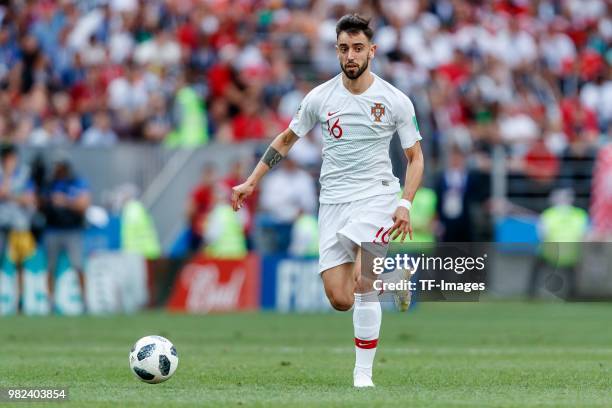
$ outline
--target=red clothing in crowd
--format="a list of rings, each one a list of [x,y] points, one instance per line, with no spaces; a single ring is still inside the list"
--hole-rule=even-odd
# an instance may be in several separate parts
[[[469,79],[470,74],[468,69],[460,63],[456,62],[450,62],[450,63],[439,66],[437,70],[442,75],[448,79],[451,84],[456,87],[459,86]]]
[[[540,140],[531,147],[524,158],[525,173],[533,179],[541,181],[551,181],[557,176],[560,166],[560,161],[547,147],[543,140]]]
[[[519,2],[507,0],[499,0],[495,2],[494,7],[495,10],[500,13],[506,13],[512,16],[525,15],[529,14],[529,6],[528,2]]]
[[[214,193],[212,185],[198,185],[191,195],[192,204],[195,209],[195,213],[192,219],[191,228],[197,234],[201,236],[203,232],[203,225],[206,217],[211,208]]]
[[[177,38],[181,45],[185,46],[191,49],[195,49],[198,44],[198,28],[194,26],[191,22],[187,22],[179,27],[176,34]]]
[[[256,116],[245,115],[244,113],[240,113],[232,119],[233,140],[237,142],[244,141],[244,140],[263,139],[266,137],[266,124],[264,120],[261,116]]]
[[[598,131],[597,117],[595,113],[581,104],[580,101],[575,98],[573,99],[566,99],[562,101],[560,106],[562,117],[564,131],[570,142],[575,140],[581,136],[585,131],[594,132]]]
[[[595,51],[586,49],[584,52],[582,52],[579,58],[580,64],[580,75],[583,80],[593,80],[597,77],[599,73],[604,72],[606,68],[606,64],[604,60],[600,54]]]
[[[229,66],[224,64],[214,64],[209,70],[207,74],[208,81],[208,85],[211,93],[211,98],[218,98],[224,96],[227,88],[232,82],[232,74]]]
[[[72,100],[72,111],[81,113],[95,110],[97,108],[102,107],[106,98],[106,90],[101,80],[97,80],[95,84],[92,84],[85,81],[77,82],[70,91],[70,95]]]

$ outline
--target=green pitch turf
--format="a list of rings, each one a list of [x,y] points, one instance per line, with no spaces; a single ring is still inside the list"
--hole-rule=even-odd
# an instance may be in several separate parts
[[[374,375],[377,389],[358,390],[352,389],[353,345],[351,315],[338,313],[310,315],[283,315],[268,313],[198,316],[150,313],[127,317],[39,318],[13,317],[0,319],[0,387],[69,387],[70,402],[43,404],[18,403],[11,406],[134,407],[217,406],[299,406],[497,407],[612,407],[612,304],[437,303],[421,305],[409,314],[385,313]],[[161,334],[174,342],[179,352],[180,362],[176,375],[164,384],[150,385],[138,381],[128,369],[128,353],[133,341],[146,334]],[[11,405],[0,402],[0,408]]]

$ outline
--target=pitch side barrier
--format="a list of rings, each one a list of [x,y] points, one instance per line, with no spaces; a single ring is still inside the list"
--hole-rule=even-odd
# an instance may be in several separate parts
[[[241,259],[211,259],[199,255],[188,259],[169,259],[145,260],[142,256],[114,250],[95,250],[85,261],[85,306],[77,274],[64,253],[60,257],[55,274],[55,289],[51,303],[47,290],[48,273],[44,250],[38,249],[23,262],[20,271],[9,257],[4,257],[0,271],[0,316],[21,313],[33,315],[59,314],[64,315],[130,313],[146,308],[165,308],[173,312],[207,313],[264,310],[307,313],[331,310],[319,274],[317,258],[302,258],[279,255],[262,256],[253,252]],[[492,299],[526,299],[530,298],[571,301],[612,301],[612,250],[610,242],[581,242],[577,243],[409,243],[381,246],[374,243],[363,243],[362,279],[369,279],[385,309],[393,310],[390,294],[395,290],[407,287],[413,293],[413,303],[429,301],[480,301]],[[19,299],[17,283],[20,272],[23,276],[23,290]],[[399,280],[397,271],[407,271]]]

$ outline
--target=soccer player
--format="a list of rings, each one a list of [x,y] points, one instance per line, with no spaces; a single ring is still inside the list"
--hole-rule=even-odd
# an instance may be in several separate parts
[[[378,294],[367,279],[361,279],[361,242],[384,244],[399,236],[404,240],[407,234],[413,239],[409,213],[412,201],[422,178],[424,163],[420,142],[420,136],[413,105],[406,95],[370,71],[370,63],[376,53],[376,45],[372,43],[373,32],[367,20],[355,14],[343,16],[336,24],[337,41],[336,50],[342,72],[333,78],[310,91],[303,100],[288,128],[275,138],[245,183],[233,187],[232,204],[237,211],[265,174],[287,155],[294,143],[309,132],[317,122],[322,128],[324,137],[319,217],[319,269],[327,297],[336,310],[347,311],[353,308],[356,360],[354,374],[354,387],[372,387],[372,367],[377,345],[382,317]],[[409,162],[405,177],[405,186],[402,198],[397,198],[400,187],[398,179],[393,175],[389,152],[390,141],[396,131]],[[397,294],[403,309],[407,309],[409,297],[407,292]]]

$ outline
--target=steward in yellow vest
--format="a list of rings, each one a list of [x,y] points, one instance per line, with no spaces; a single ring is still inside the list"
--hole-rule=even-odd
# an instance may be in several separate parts
[[[581,247],[588,228],[588,216],[585,210],[572,205],[573,197],[573,192],[568,189],[554,191],[551,196],[553,206],[547,209],[541,214],[539,225],[541,241],[539,252],[532,268],[527,291],[529,297],[534,299],[539,285],[539,277],[543,271],[547,271],[544,282],[546,289],[553,294],[562,297],[574,298],[576,294],[576,269],[581,259]]]
[[[297,219],[292,227],[291,238],[291,243],[289,249],[289,253],[294,256],[315,257],[319,255],[319,247],[318,243],[319,237],[318,219],[313,214],[302,213]]]
[[[168,147],[184,147],[189,148],[202,146],[208,143],[209,139],[205,104],[193,88],[186,85],[177,92],[175,103],[178,120],[177,128],[167,135],[164,144]]]
[[[159,257],[161,252],[160,244],[153,220],[143,204],[139,200],[132,199],[124,205],[121,215],[121,248],[127,252],[140,254],[149,259],[155,259]]]
[[[204,233],[206,244],[204,248],[204,253],[207,257],[221,259],[237,259],[244,258],[247,254],[247,249],[245,236],[243,226],[238,213],[234,212],[230,204],[220,201],[214,207],[208,216],[205,222]]]

